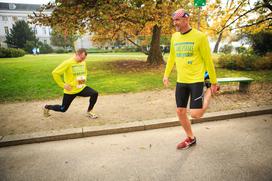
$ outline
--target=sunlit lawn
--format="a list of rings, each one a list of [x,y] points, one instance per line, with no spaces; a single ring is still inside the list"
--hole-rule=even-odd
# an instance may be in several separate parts
[[[72,56],[72,54],[51,54],[47,55],[40,55],[38,56],[28,55],[18,58],[0,58],[0,102],[6,102],[32,100],[50,99],[58,97],[62,95],[62,89],[56,85],[51,74],[52,70],[59,64],[66,59]],[[88,84],[95,89],[101,94],[112,94],[128,92],[137,92],[147,90],[163,89],[162,82],[164,67],[133,71],[120,71],[112,66],[110,62],[118,60],[132,60],[145,61],[147,56],[141,53],[101,53],[99,54],[89,54],[87,59],[88,69]],[[234,71],[223,69],[217,69],[218,77],[235,77],[243,76],[250,77],[257,81],[272,81],[272,71]],[[172,88],[174,87],[176,76],[176,72],[171,73]],[[167,54],[164,58],[167,59]]]

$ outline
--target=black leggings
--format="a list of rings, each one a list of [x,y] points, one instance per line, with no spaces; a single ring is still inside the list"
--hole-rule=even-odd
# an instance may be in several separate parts
[[[98,96],[98,92],[87,86],[80,92],[75,94],[66,94],[64,93],[62,104],[63,105],[47,105],[46,107],[47,109],[56,111],[61,112],[66,112],[68,109],[70,105],[76,96],[86,97],[90,97],[89,102],[89,106],[87,111],[88,111],[92,110],[97,100]]]

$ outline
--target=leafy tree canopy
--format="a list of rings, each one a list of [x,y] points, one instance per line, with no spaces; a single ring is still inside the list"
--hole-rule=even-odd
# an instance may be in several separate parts
[[[34,23],[46,25],[53,27],[67,36],[76,33],[84,33],[88,31],[94,33],[93,40],[97,42],[101,42],[111,40],[120,40],[125,39],[137,46],[142,47],[135,40],[140,35],[152,35],[151,48],[149,52],[142,49],[148,55],[148,62],[151,63],[155,62],[159,64],[163,62],[163,58],[159,49],[160,43],[160,34],[171,34],[173,29],[172,27],[171,15],[176,9],[180,8],[181,1],[175,0],[156,0],[152,1],[144,0],[82,0],[58,0],[54,3],[51,3],[44,5],[39,13],[35,13],[32,17]],[[184,4],[183,8],[187,8],[190,4],[190,0],[186,0],[181,3]],[[42,11],[52,9],[52,13],[50,16],[46,16]]]
[[[263,31],[261,32],[257,32],[259,33],[249,35],[250,42],[251,42],[254,53],[258,55],[264,55],[269,52],[272,52],[272,32],[267,32]]]
[[[110,0],[56,0],[55,3],[49,3],[43,6],[38,13],[34,13],[31,17],[34,23],[46,25],[53,27],[57,32],[61,32],[65,36],[73,35],[77,33],[82,34],[86,32],[93,32],[93,41],[98,42],[114,41],[116,40],[121,41],[126,40],[137,46],[142,48],[142,51],[149,55],[146,62],[160,64],[163,60],[159,46],[161,34],[170,36],[174,29],[172,25],[171,14],[177,9],[181,7],[188,10],[191,16],[191,23],[193,27],[197,27],[199,9],[193,6],[193,0]],[[221,40],[229,35],[230,32],[234,30],[252,31],[256,24],[261,29],[265,28],[270,29],[272,23],[271,0],[261,0],[257,1],[249,0],[230,0],[226,1],[216,0],[207,0],[207,5],[200,11],[200,30],[208,32],[212,36],[218,39],[214,52],[218,52],[218,46]],[[148,52],[142,47],[145,41],[136,42],[137,37],[146,35],[151,36],[150,49]],[[45,10],[52,10],[52,15],[46,15]]]
[[[220,41],[225,38],[229,37],[231,32],[237,34],[252,33],[256,33],[264,30],[271,31],[272,21],[272,0],[257,0],[259,1],[251,0],[229,0],[225,1],[221,0],[213,0],[213,4],[211,0],[206,9],[204,13],[207,19],[206,23],[202,23],[202,28],[207,30],[210,36],[214,37],[217,41],[216,45],[214,49],[214,53],[218,51]]]

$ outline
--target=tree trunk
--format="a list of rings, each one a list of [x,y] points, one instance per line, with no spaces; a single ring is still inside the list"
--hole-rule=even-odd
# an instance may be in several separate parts
[[[223,32],[220,33],[214,48],[213,53],[218,53],[219,45],[222,39],[222,36]]]
[[[147,62],[152,65],[153,64],[159,65],[164,63],[162,54],[160,46],[160,41],[161,27],[160,27],[157,25],[156,24],[153,28],[153,32],[152,36],[151,45],[149,52],[148,59],[147,57]]]

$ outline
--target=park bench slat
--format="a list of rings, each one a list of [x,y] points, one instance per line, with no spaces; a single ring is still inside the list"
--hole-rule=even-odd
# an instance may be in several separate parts
[[[220,83],[236,82],[239,82],[239,90],[243,92],[247,92],[249,89],[249,87],[251,83],[253,80],[252,78],[242,77],[229,77],[227,78],[217,78],[217,82]]]
[[[248,82],[249,83],[253,81],[253,79],[245,77],[233,77],[229,78],[217,78],[217,82],[219,83],[228,82]]]

